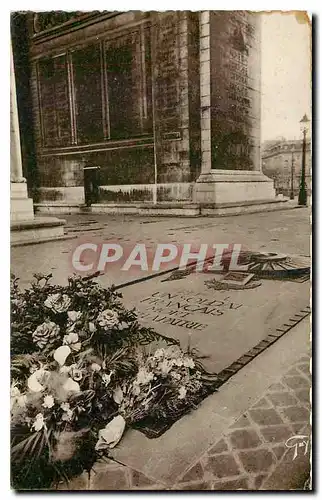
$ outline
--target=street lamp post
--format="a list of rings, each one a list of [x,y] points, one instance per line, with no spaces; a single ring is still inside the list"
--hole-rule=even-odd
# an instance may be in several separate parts
[[[293,144],[291,151],[291,184],[290,199],[293,200],[294,198],[294,156],[295,148]]]
[[[301,120],[300,122],[303,133],[302,156],[302,163],[301,180],[298,199],[298,204],[304,206],[307,204],[307,195],[305,179],[305,170],[306,164],[305,166],[306,158],[306,138],[308,130],[309,120],[306,114],[305,114]]]

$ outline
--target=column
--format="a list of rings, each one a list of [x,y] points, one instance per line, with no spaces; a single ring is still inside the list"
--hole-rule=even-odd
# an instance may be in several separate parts
[[[11,221],[18,221],[31,220],[34,218],[33,209],[33,204],[32,199],[28,198],[26,180],[23,176],[22,169],[22,164],[20,143],[20,139],[16,90],[13,57],[11,43],[10,45],[10,170],[11,192]]]
[[[10,178],[12,182],[26,182],[26,180],[22,174],[22,165],[20,145],[20,137],[17,105],[15,80],[13,59],[12,52],[12,47],[10,44],[10,169]]]

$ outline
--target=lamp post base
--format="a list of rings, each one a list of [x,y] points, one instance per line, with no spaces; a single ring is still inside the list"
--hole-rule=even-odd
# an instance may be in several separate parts
[[[306,206],[307,204],[307,194],[305,188],[301,188],[299,192],[298,203],[298,204],[302,206]]]

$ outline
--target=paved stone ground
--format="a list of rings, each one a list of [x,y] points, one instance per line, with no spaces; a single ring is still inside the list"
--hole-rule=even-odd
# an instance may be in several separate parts
[[[148,248],[155,249],[156,243],[173,243],[177,244],[192,243],[206,243],[210,244],[221,243],[236,243],[255,251],[276,251],[289,254],[310,255],[310,208],[296,208],[290,210],[214,218],[210,217],[188,218],[116,216],[108,215],[71,215],[64,217],[67,221],[66,232],[68,236],[74,235],[76,239],[13,247],[11,253],[11,269],[21,280],[21,285],[28,285],[35,272],[53,273],[53,281],[65,285],[68,276],[75,272],[71,264],[73,249],[81,242],[113,242],[132,249],[135,243],[145,243]],[[120,266],[108,266],[105,275],[99,281],[106,286],[125,282],[149,273],[135,270],[128,272],[120,271]]]
[[[206,490],[224,491],[247,490],[283,490],[302,489],[310,471],[310,445],[305,455],[305,447],[298,447],[298,456],[294,458],[294,448],[289,448],[284,444],[291,436],[304,435],[310,440],[310,358],[306,355],[298,360],[278,381],[269,387],[268,391],[233,424],[216,444],[201,455],[195,463],[191,464],[175,484],[170,487],[147,477],[140,472],[108,459],[95,464],[94,469],[88,477],[87,472],[67,485],[63,484],[59,485],[59,490],[94,490],[98,491],[151,490],[201,491]]]

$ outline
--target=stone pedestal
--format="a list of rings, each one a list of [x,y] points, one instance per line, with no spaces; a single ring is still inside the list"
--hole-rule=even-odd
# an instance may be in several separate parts
[[[11,191],[10,195],[11,209],[10,214],[11,222],[28,220],[29,221],[34,219],[33,204],[32,199],[28,198],[27,191],[27,187],[25,182],[12,182],[10,187]]]
[[[275,190],[273,186],[273,181],[259,171],[240,171],[212,170],[207,173],[202,173],[199,177],[195,186],[195,201],[202,204],[209,204],[213,203],[217,206],[232,204],[258,201],[259,202],[275,199]]]
[[[10,212],[11,232],[11,244],[16,245],[21,244],[32,243],[60,238],[64,237],[64,230],[63,228],[65,221],[54,218],[40,218],[38,219],[34,217],[33,200],[28,197],[26,180],[23,176],[20,143],[20,139],[16,91],[13,58],[11,48],[10,87],[10,117],[11,121],[10,126],[10,187],[11,191],[10,196],[10,202],[11,208]]]

